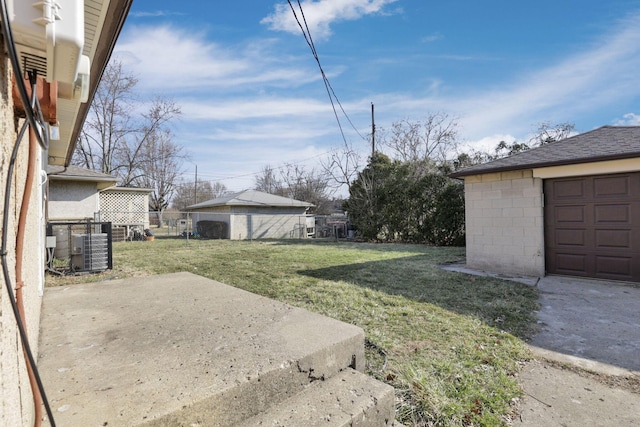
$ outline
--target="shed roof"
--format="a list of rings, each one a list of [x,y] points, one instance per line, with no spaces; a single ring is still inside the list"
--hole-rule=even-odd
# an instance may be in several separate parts
[[[93,182],[97,183],[99,189],[102,189],[116,185],[117,181],[117,178],[111,175],[71,165],[67,167],[60,166],[48,165],[47,170],[48,178],[53,181],[62,180],[70,181]]]
[[[188,210],[210,207],[225,206],[241,206],[264,207],[312,207],[313,204],[306,202],[254,190],[247,190],[230,194],[211,200],[192,205],[187,207]]]
[[[577,135],[504,158],[467,168],[450,174],[454,178],[488,173],[556,166],[640,157],[640,126],[605,126]]]
[[[125,193],[135,193],[148,194],[153,192],[154,190],[149,188],[127,187],[122,187],[116,186],[118,187],[110,187],[105,189],[100,192],[103,193],[116,193],[120,192]]]

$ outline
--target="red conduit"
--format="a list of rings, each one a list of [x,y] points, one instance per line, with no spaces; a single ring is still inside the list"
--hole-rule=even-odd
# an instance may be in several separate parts
[[[22,275],[22,269],[27,217],[35,174],[37,155],[38,142],[33,127],[29,126],[29,145],[27,173],[17,229],[16,242],[16,302],[23,325],[25,325],[25,331],[27,331],[22,288],[25,286]],[[42,398],[36,380],[33,369],[30,363],[26,363],[28,375],[33,397],[35,414],[34,427],[40,427],[42,420]]]

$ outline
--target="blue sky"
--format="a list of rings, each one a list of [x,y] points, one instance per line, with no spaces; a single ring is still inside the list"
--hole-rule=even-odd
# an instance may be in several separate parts
[[[389,129],[394,121],[424,119],[429,113],[443,112],[458,119],[461,150],[491,148],[501,140],[526,140],[541,122],[572,122],[580,133],[605,125],[640,125],[640,0],[539,0],[532,2],[459,0],[439,1],[413,0],[316,0],[301,2],[321,62],[331,84],[356,130],[340,115],[346,141],[366,157],[370,150],[369,142],[361,137],[370,134],[372,101],[375,105],[377,127]],[[285,0],[201,1],[135,0],[114,53],[140,80],[136,89],[143,98],[172,97],[182,108],[183,116],[174,126],[175,141],[184,146],[192,158],[185,165],[185,179],[192,180],[196,163],[200,179],[223,182],[233,192],[252,187],[255,174],[268,164],[275,168],[290,162],[316,169],[331,150],[344,145],[319,69]]]

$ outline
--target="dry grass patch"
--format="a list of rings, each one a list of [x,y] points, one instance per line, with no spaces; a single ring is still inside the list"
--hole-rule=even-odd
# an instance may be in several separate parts
[[[101,279],[120,278],[140,272],[157,274],[188,271],[362,327],[371,344],[367,348],[370,374],[393,385],[398,392],[398,420],[408,425],[474,426],[496,426],[506,424],[513,411],[512,401],[521,394],[515,375],[523,361],[531,357],[522,342],[534,331],[537,294],[536,288],[492,278],[474,277],[441,270],[437,265],[461,259],[464,254],[463,248],[438,248],[415,245],[336,243],[309,241],[272,242],[252,242],[191,240],[188,244],[183,240],[158,238],[153,242],[127,242],[114,245],[114,271],[105,274]]]

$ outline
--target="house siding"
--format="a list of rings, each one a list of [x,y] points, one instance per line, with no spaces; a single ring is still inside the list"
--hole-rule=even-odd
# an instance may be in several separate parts
[[[51,181],[49,191],[49,210],[48,215],[50,220],[83,220],[87,218],[94,218],[94,214],[100,210],[98,192],[95,182],[67,181]]]
[[[33,424],[34,410],[32,395],[17,329],[5,283],[4,275],[0,275],[0,394],[0,426],[25,426]],[[43,205],[41,181],[36,173],[29,204],[29,210],[26,225],[26,243],[24,251],[23,278],[25,285],[23,290],[27,329],[33,355],[37,356],[41,298],[43,282]],[[0,96],[2,100],[0,108],[0,164],[4,165],[0,170],[2,178],[0,188],[0,200],[4,200],[7,168],[16,136],[11,90],[11,75],[9,63],[5,54],[0,52]],[[19,150],[16,164],[9,211],[5,212],[0,211],[0,224],[5,213],[10,214],[8,234],[8,254],[7,258],[12,287],[15,288],[15,237],[26,175],[28,152],[28,140],[26,136]],[[42,152],[38,148],[39,158]]]
[[[545,268],[544,259],[544,236],[543,232],[544,222],[542,180],[533,176],[532,171],[528,170],[476,175],[465,177],[465,204],[467,259],[467,265],[473,268],[511,274],[524,275],[543,276]]]

